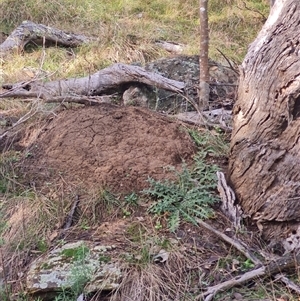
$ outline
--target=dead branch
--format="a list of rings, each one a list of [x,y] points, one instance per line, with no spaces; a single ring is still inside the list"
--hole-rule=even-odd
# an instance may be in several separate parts
[[[149,72],[138,66],[122,64],[117,63],[88,76],[80,78],[75,78],[52,81],[48,82],[38,81],[33,81],[24,83],[8,84],[2,86],[7,92],[0,94],[0,98],[17,97],[37,97],[49,101],[54,97],[91,96],[98,96],[106,94],[110,94],[124,90],[123,86],[130,83],[137,82],[178,93],[184,89],[185,85],[184,83],[167,78],[155,73]]]
[[[295,254],[291,252],[287,254],[280,258],[277,258],[269,263],[263,265],[263,263],[250,252],[246,246],[237,240],[231,238],[219,231],[215,229],[205,222],[197,218],[197,223],[203,227],[221,238],[221,239],[230,244],[243,254],[247,258],[260,267],[254,270],[248,272],[242,275],[237,276],[229,280],[214,286],[208,287],[205,292],[197,296],[195,300],[199,300],[204,299],[204,301],[208,301],[212,300],[217,293],[246,282],[253,279],[260,277],[265,277],[291,269],[298,266],[300,262],[300,253]],[[288,287],[300,295],[300,289],[297,285],[287,278],[281,274],[275,275],[275,279],[281,281]]]
[[[254,12],[258,14],[263,18],[263,22],[266,22],[267,18],[267,17],[258,10],[251,8],[250,9],[244,1],[243,2],[244,8],[241,8],[241,7],[237,5],[236,7],[241,10],[245,9],[251,12]]]
[[[254,255],[240,242],[236,239],[233,239],[229,237],[221,232],[215,229],[211,226],[205,222],[199,219],[197,219],[197,223],[199,224],[206,229],[218,236],[223,240],[231,245],[241,252],[245,257],[249,259],[256,265],[262,265],[262,262]]]
[[[234,68],[232,64],[228,58],[226,56],[221,50],[217,48],[216,50],[220,53],[227,62],[229,65],[230,69],[234,72],[239,76],[239,71],[238,73],[237,68]]]
[[[237,276],[229,280],[207,288],[206,292],[203,293],[197,296],[195,300],[199,300],[204,299],[204,301],[208,301],[212,300],[215,295],[219,292],[223,291],[230,288],[234,286],[240,285],[248,281],[259,277],[262,278],[270,276],[277,273],[289,270],[296,267],[300,264],[300,253],[296,254],[290,253],[257,269],[248,272],[242,275]]]
[[[281,274],[279,274],[275,276],[275,280],[277,280],[283,282],[286,286],[287,287],[292,290],[296,292],[296,293],[300,295],[300,289],[299,285],[297,285],[289,279],[283,275]]]
[[[45,100],[46,103],[62,103],[60,104],[67,103],[74,103],[81,104],[85,105],[90,106],[98,105],[104,103],[112,103],[113,97],[109,95],[110,96],[97,96],[93,97],[81,96],[71,96],[55,97]]]
[[[224,114],[220,115],[220,109],[214,109],[216,110],[206,111],[201,112],[199,111],[194,111],[179,113],[175,115],[168,115],[172,118],[176,118],[179,120],[189,124],[201,126],[204,126],[210,129],[217,128],[215,127],[219,128],[225,132],[230,133],[231,133],[232,129],[230,125],[231,121],[231,110],[224,110]],[[223,116],[221,115],[224,115],[228,121],[229,125],[221,123]],[[211,117],[215,115],[217,116],[219,115],[218,119],[213,118]],[[195,108],[197,108],[196,105]]]
[[[37,45],[42,45],[45,40],[46,44],[55,45],[67,47],[77,47],[85,43],[89,42],[94,39],[87,37],[83,35],[70,33],[51,27],[29,21],[23,21],[20,26],[15,29],[0,46],[0,54],[2,55],[14,49],[23,50],[26,45],[31,42]]]
[[[78,206],[80,199],[79,201],[79,196],[77,195],[76,194],[75,199],[68,214],[66,218],[66,220],[63,226],[63,230],[66,230],[70,228],[73,222],[75,212]]]
[[[229,280],[207,288],[206,292],[203,293],[197,296],[194,300],[199,300],[204,299],[204,301],[208,301],[212,300],[217,293],[225,290],[242,284],[250,280],[255,279],[259,277],[262,278],[270,276],[274,274],[278,273],[295,268],[295,267],[299,266],[300,262],[300,253],[296,254],[290,253],[276,260],[269,263],[254,270],[247,272],[242,275],[237,276]]]

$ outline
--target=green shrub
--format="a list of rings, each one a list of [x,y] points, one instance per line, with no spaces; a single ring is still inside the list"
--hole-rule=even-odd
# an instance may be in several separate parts
[[[168,217],[168,227],[171,232],[175,231],[179,226],[181,219],[183,219],[196,225],[195,217],[203,219],[213,216],[213,211],[210,205],[214,203],[217,199],[214,194],[217,182],[216,173],[218,169],[216,165],[208,165],[205,161],[205,154],[200,152],[194,157],[194,166],[190,169],[184,164],[182,171],[177,173],[177,181],[157,181],[149,178],[150,188],[143,192],[156,200],[155,203],[150,206],[148,210],[151,213],[159,215],[166,214]]]

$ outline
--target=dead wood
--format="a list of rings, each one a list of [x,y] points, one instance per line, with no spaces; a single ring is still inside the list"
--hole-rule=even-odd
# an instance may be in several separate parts
[[[223,233],[214,228],[205,222],[199,219],[197,219],[197,223],[201,225],[203,227],[219,237],[224,241],[228,243],[234,247],[242,253],[245,257],[249,259],[256,265],[261,265],[262,263],[256,256],[249,251],[247,247],[236,239],[233,239],[229,237]]]
[[[35,97],[43,99],[49,102],[53,98],[58,97],[89,96],[98,96],[106,94],[110,94],[124,90],[124,86],[134,82],[148,85],[178,93],[183,91],[185,85],[184,83],[167,78],[155,73],[149,72],[142,68],[137,66],[121,64],[115,64],[91,75],[80,78],[65,79],[47,82],[37,81],[33,81],[24,83],[8,84],[2,86],[7,92],[0,94],[0,98],[17,97]]]
[[[197,296],[195,300],[199,300],[204,299],[204,301],[208,301],[212,300],[217,293],[233,287],[244,283],[251,280],[258,278],[262,278],[274,275],[274,274],[295,268],[300,265],[300,253],[297,254],[290,253],[280,258],[254,270],[247,272],[242,275],[237,276],[232,279],[216,285],[207,288],[206,292],[203,293]]]
[[[23,21],[20,26],[15,29],[6,39],[0,46],[0,54],[2,55],[14,49],[23,50],[26,45],[31,42],[37,45],[41,45],[46,44],[62,46],[67,47],[77,47],[92,40],[92,38],[89,38],[83,35],[70,33],[51,27],[41,24],[37,24],[33,22],[29,21]]]
[[[231,110],[216,109],[212,110],[200,112],[198,111],[191,111],[179,113],[175,115],[170,115],[171,118],[176,118],[181,121],[191,124],[199,126],[204,126],[210,129],[218,128],[224,131],[224,132],[231,133],[232,130],[231,125],[232,118],[231,117]]]
[[[173,42],[169,42],[160,40],[156,40],[158,41],[155,41],[155,45],[156,45],[164,49],[169,52],[176,54],[181,54],[183,51],[185,46],[182,44],[175,43]]]
[[[217,293],[238,285],[240,285],[250,280],[260,277],[267,277],[276,274],[274,278],[282,282],[290,289],[299,294],[300,294],[300,287],[283,275],[278,273],[288,270],[292,269],[298,266],[300,262],[300,253],[296,253],[292,252],[288,253],[282,257],[276,257],[276,260],[273,260],[269,263],[265,264],[259,259],[254,255],[251,252],[248,247],[237,239],[233,239],[229,237],[223,233],[217,230],[205,222],[197,218],[197,223],[237,249],[239,251],[247,258],[260,267],[241,275],[237,276],[229,280],[214,286],[208,287],[205,292],[197,296],[195,300],[199,300],[204,299],[204,301],[208,301],[212,300]]]
[[[300,295],[300,289],[299,285],[296,284],[292,281],[283,275],[281,274],[279,274],[275,276],[275,280],[281,281],[283,283],[290,289],[294,291],[298,294]]]

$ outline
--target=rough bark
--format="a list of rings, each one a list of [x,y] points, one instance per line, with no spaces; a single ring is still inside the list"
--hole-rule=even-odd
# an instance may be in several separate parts
[[[75,78],[59,80],[47,82],[37,81],[10,85],[10,84],[3,85],[4,89],[9,90],[5,93],[0,94],[0,98],[15,97],[38,97],[46,100],[50,100],[54,97],[72,97],[80,95],[87,96],[97,96],[111,93],[126,89],[123,87],[134,82],[141,83],[175,92],[181,92],[186,85],[182,82],[172,80],[152,72],[148,72],[144,69],[137,66],[121,64],[115,64],[89,76],[81,78]]]
[[[199,4],[200,6],[200,54],[199,61],[200,73],[199,96],[199,107],[205,109],[208,107],[210,89],[209,84],[209,69],[208,54],[209,40],[208,17],[208,0],[200,0]]]
[[[65,32],[58,29],[41,24],[37,24],[30,21],[23,21],[20,26],[15,29],[6,39],[0,46],[0,54],[2,55],[14,49],[21,50],[30,42],[32,42],[38,45],[42,45],[44,43],[68,47],[76,47],[93,40],[82,35]]]
[[[287,230],[291,225],[300,221],[300,84],[300,37],[299,33],[300,17],[300,2],[292,0],[277,0],[271,10],[268,20],[255,41],[251,44],[241,67],[241,74],[237,101],[234,108],[234,119],[229,167],[229,173],[230,179],[245,214],[262,223],[266,226],[263,231],[266,239],[279,237],[284,234],[280,229],[283,225],[288,225]]]

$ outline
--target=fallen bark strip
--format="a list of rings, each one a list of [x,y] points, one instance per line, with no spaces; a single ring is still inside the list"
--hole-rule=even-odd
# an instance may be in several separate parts
[[[21,50],[30,42],[32,42],[38,45],[42,45],[44,42],[60,46],[69,47],[77,47],[92,40],[92,38],[89,38],[83,35],[70,33],[51,27],[41,24],[37,24],[33,22],[29,21],[23,21],[7,38],[0,46],[0,54],[4,54],[14,49]]]
[[[0,98],[17,97],[37,97],[45,100],[49,100],[54,97],[71,96],[98,96],[106,94],[111,94],[115,92],[119,92],[125,84],[133,83],[134,82],[141,83],[178,93],[182,92],[185,86],[185,83],[166,78],[156,73],[146,71],[146,70],[138,66],[129,65],[117,63],[88,76],[80,78],[75,78],[59,80],[47,82],[37,81],[13,84],[6,84],[2,86],[7,92],[0,94]]]
[[[237,276],[232,279],[208,288],[205,292],[197,296],[194,300],[199,300],[204,299],[204,301],[208,301],[212,300],[217,293],[233,287],[234,286],[240,285],[248,281],[259,277],[262,278],[281,272],[291,269],[296,268],[300,263],[300,253],[296,254],[290,253],[283,256],[275,261],[270,262],[270,263],[263,266],[254,270],[247,272],[242,275]]]

